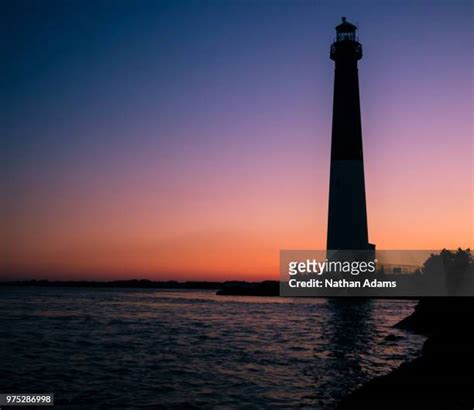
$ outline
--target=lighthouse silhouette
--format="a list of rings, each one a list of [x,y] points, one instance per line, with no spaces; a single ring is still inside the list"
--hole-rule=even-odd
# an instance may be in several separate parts
[[[336,26],[336,38],[330,48],[330,57],[335,63],[335,70],[331,154],[329,201],[327,243],[327,249],[335,251],[342,250],[353,250],[368,251],[371,255],[375,250],[375,245],[369,243],[368,234],[366,202],[362,138],[358,73],[358,62],[362,57],[362,45],[358,42],[357,33],[357,27],[349,22],[343,16],[342,23]]]

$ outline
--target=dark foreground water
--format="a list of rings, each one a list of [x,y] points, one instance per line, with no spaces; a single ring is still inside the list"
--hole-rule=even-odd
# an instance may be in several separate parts
[[[415,303],[408,301],[362,301],[215,296],[213,291],[114,290],[108,289],[54,288],[0,288],[0,393],[34,392],[38,393],[55,392],[56,408],[161,408],[165,407],[275,408],[333,408],[337,400],[368,379],[388,372],[405,360],[416,357],[424,339],[390,327],[411,312]]]

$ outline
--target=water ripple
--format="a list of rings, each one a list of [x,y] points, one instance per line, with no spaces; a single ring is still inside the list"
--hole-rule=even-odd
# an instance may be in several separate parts
[[[73,409],[126,408],[247,408],[295,408],[332,408],[337,400],[368,379],[388,372],[405,360],[415,357],[420,350],[423,338],[390,327],[413,310],[414,301],[364,301],[236,297],[220,297],[209,291],[159,291],[96,289],[0,288],[0,367],[2,371],[2,392],[55,392],[57,408]]]

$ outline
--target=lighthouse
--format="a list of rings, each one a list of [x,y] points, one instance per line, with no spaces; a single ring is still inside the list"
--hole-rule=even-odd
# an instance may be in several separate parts
[[[335,63],[335,71],[332,128],[329,199],[327,242],[327,250],[348,250],[375,251],[375,245],[369,243],[367,217],[362,137],[358,72],[358,62],[362,57],[362,45],[358,42],[357,27],[349,22],[343,16],[341,24],[336,27],[336,38],[330,47],[330,57]]]

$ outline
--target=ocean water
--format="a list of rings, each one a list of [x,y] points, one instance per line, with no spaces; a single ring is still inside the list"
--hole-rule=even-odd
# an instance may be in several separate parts
[[[416,302],[391,300],[383,301],[304,299],[216,296],[214,291],[182,291],[122,289],[52,288],[0,288],[0,393],[55,392],[55,408],[75,409],[166,408],[333,408],[339,399],[369,379],[387,373],[404,361],[415,357],[419,354],[424,338],[391,327],[412,312]]]

